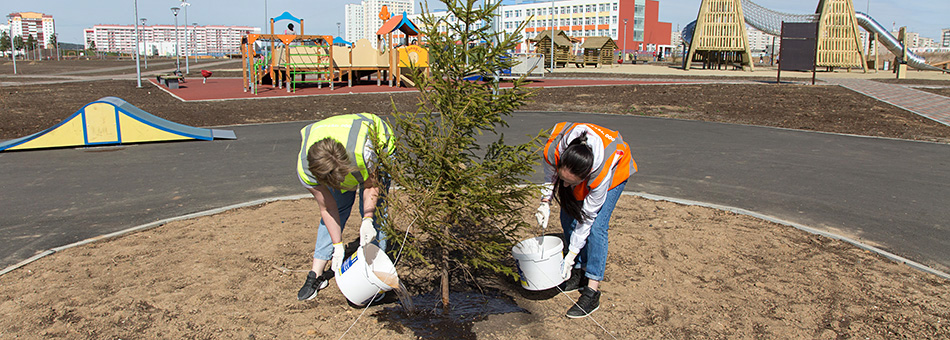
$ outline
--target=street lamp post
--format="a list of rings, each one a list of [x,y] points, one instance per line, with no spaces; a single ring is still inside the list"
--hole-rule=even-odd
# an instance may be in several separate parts
[[[552,1],[551,4],[550,14],[552,18],[550,36],[551,43],[551,47],[550,51],[551,55],[550,72],[553,73],[556,67],[555,60],[555,29],[556,25],[555,23],[557,19],[554,18],[554,13],[555,9],[554,5],[554,1]]]
[[[145,68],[147,71],[148,66],[147,61],[147,56],[148,52],[147,43],[144,38],[145,34],[144,30],[147,19],[145,18],[141,18],[140,20],[143,27],[142,29],[142,33],[143,39],[142,38],[143,47],[145,47],[145,50],[143,54],[144,58],[143,59]]]
[[[192,47],[192,54],[194,57],[194,62],[198,63],[197,56],[197,44],[198,46],[197,37],[197,23],[193,23],[192,35],[192,40],[194,43]]]
[[[185,53],[186,69],[185,74],[190,74],[189,67],[189,63],[188,58],[190,53],[189,50],[189,37],[187,20],[187,9],[190,4],[185,0],[181,0],[181,7],[184,7],[185,34],[185,50],[184,48]]]
[[[135,42],[136,66],[137,84],[137,88],[142,88],[141,79],[141,57],[139,47],[139,28],[137,19],[138,17],[137,4],[137,0],[134,0],[134,17],[133,21],[135,25]]]
[[[626,51],[627,31],[626,29],[627,25],[628,19],[623,19],[624,28],[623,31],[623,49],[621,57],[621,60],[625,60]]]
[[[172,7],[171,10],[175,18],[175,27],[174,31],[175,36],[176,62],[176,73],[180,75],[181,74],[180,69],[180,62],[179,58],[180,54],[179,37],[177,29],[178,29],[178,23],[177,16],[181,8],[176,7]]]
[[[8,16],[10,24],[9,27],[9,38],[11,49],[11,57],[13,61],[13,74],[17,74],[16,62],[15,51],[16,51],[14,46],[15,46],[13,34],[13,18],[12,16]]]

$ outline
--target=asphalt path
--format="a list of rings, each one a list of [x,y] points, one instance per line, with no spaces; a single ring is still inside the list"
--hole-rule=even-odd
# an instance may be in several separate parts
[[[560,121],[586,121],[619,130],[630,145],[640,170],[628,183],[626,190],[739,208],[854,239],[945,272],[950,272],[950,208],[950,145],[727,124],[645,117],[589,114],[521,112],[508,119],[510,126],[501,130],[509,142],[518,143]],[[0,153],[0,269],[19,262],[45,250],[163,219],[266,198],[305,194],[294,174],[295,156],[299,148],[299,129],[310,122],[223,127],[236,131],[237,140],[158,143],[124,146]],[[531,180],[541,181],[540,167]]]

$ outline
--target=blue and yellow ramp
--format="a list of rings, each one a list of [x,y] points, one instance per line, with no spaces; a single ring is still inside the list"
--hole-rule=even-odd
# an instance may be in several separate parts
[[[163,119],[136,107],[117,97],[105,97],[88,104],[60,123],[43,131],[21,138],[0,142],[0,151],[80,146],[91,146],[150,142],[186,140],[237,139],[233,131],[199,128],[180,124]]]

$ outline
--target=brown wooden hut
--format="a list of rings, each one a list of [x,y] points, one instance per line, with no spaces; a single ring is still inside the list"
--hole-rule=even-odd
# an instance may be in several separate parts
[[[597,36],[595,37],[587,37],[581,47],[583,50],[583,61],[584,65],[591,65],[595,66],[604,65],[612,65],[614,52],[620,47],[609,37],[603,36]]]
[[[570,62],[574,62],[571,54],[571,50],[575,41],[571,38],[562,30],[555,30],[553,35],[554,37],[553,42],[555,46],[555,60],[556,66],[563,66]],[[552,38],[551,30],[546,30],[529,40],[529,42],[535,43],[535,52],[543,54],[545,58],[545,67],[551,66],[551,48]]]

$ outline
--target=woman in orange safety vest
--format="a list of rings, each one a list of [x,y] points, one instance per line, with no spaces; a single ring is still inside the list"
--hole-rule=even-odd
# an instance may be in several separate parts
[[[599,308],[599,285],[604,275],[608,246],[608,223],[612,212],[625,186],[628,177],[638,170],[630,150],[619,133],[593,124],[563,122],[555,125],[544,149],[545,182],[540,206],[536,215],[542,227],[546,227],[550,213],[549,202],[552,196],[561,206],[560,220],[568,248],[561,266],[562,283],[558,288],[565,292],[579,290],[581,294],[577,302],[566,312],[569,318],[583,318]]]

